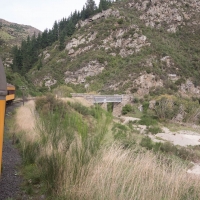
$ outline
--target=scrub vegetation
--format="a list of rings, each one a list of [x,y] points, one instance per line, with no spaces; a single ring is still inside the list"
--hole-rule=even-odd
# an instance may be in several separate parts
[[[153,144],[144,136],[138,134],[130,124],[124,125],[118,123],[114,123],[111,114],[103,110],[99,106],[86,107],[73,102],[67,103],[57,99],[51,95],[38,98],[35,102],[31,101],[18,109],[16,113],[16,117],[15,132],[17,132],[18,144],[23,157],[23,168],[22,173],[25,179],[24,188],[27,194],[36,198],[42,194],[48,199],[145,199],[180,199],[199,199],[200,195],[199,182],[198,178],[186,173],[188,166],[187,159],[182,159],[172,153],[166,153],[172,147],[157,146]],[[113,137],[108,136],[111,130]]]

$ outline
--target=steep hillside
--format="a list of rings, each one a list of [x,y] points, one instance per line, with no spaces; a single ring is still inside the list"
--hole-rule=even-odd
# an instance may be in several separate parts
[[[29,94],[34,94],[34,92],[35,88],[30,84],[26,81],[25,77],[23,77],[19,74],[17,73],[13,73],[13,72],[10,68],[10,64],[12,64],[12,61],[11,50],[14,45],[21,45],[22,40],[26,40],[28,36],[32,37],[35,33],[36,37],[41,31],[33,27],[26,25],[22,25],[15,23],[9,22],[3,19],[0,19],[0,58],[2,59],[3,63],[6,68],[6,72],[7,80],[8,82],[13,84],[16,85],[17,89],[17,96],[21,96],[22,95],[20,90],[18,90],[19,87],[23,85],[29,86]]]
[[[36,63],[34,68],[28,74],[29,79],[37,86],[55,87],[59,84],[67,84],[77,91],[94,91],[104,93],[134,93],[141,96],[148,94],[176,93],[178,90],[181,95],[189,95],[200,97],[200,84],[199,77],[200,73],[199,58],[200,41],[199,30],[199,25],[200,3],[188,0],[161,1],[153,0],[148,1],[136,0],[123,0],[125,1],[115,2],[111,8],[95,15],[89,19],[81,21],[77,24],[75,33],[69,38],[65,38],[65,49],[60,52],[58,47],[59,43],[55,42],[51,47],[46,48],[40,56],[42,61],[42,67],[38,67],[40,63]]]
[[[15,23],[9,22],[3,19],[0,19],[0,55],[5,62],[4,63],[4,64],[8,64],[10,63],[10,59],[9,54],[11,47],[15,45],[20,45],[22,40],[28,39],[27,38],[27,36],[33,36],[35,32],[36,37],[39,34],[37,33],[41,33],[41,31],[33,27],[27,25],[23,25]]]

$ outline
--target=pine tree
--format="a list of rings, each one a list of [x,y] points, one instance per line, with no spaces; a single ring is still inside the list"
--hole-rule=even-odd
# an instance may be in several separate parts
[[[53,42],[57,41],[59,36],[59,27],[57,21],[55,21],[53,26],[52,33],[53,39],[52,37],[53,41]]]
[[[65,47],[65,35],[63,31],[60,35],[59,40],[59,50],[62,51]]]
[[[104,10],[106,10],[112,5],[112,1],[108,0],[100,0],[99,5],[99,10],[100,12]]]
[[[87,0],[86,4],[85,17],[88,18],[93,14],[94,14],[94,13],[97,8],[94,0]]]
[[[37,66],[38,72],[42,67],[42,60],[40,58],[39,64]]]

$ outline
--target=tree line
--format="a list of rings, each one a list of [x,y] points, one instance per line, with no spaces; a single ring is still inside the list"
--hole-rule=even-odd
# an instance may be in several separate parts
[[[115,0],[100,0],[99,4],[97,7],[94,0],[87,0],[81,11],[76,11],[71,14],[68,18],[64,18],[57,22],[56,20],[54,23],[52,29],[45,29],[42,33],[37,36],[34,34],[32,37],[28,36],[27,39],[22,41],[20,47],[14,46],[12,50],[13,61],[12,68],[14,72],[17,72],[23,75],[29,71],[36,62],[38,62],[38,69],[42,68],[42,63],[39,56],[43,49],[53,44],[54,42],[59,41],[59,50],[62,50],[66,47],[64,42],[66,37],[72,36],[75,30],[75,27],[79,20],[83,20],[87,19],[93,15],[103,11],[109,8]]]

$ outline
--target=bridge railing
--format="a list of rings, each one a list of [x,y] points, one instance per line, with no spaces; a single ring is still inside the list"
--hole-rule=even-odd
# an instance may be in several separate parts
[[[109,103],[107,102],[119,103],[124,102],[122,103],[129,102],[130,102],[131,98],[130,100],[130,95],[120,95],[116,94],[112,95],[96,95],[92,94],[78,93],[71,93],[72,97],[82,97],[89,101],[93,103]]]
[[[122,102],[122,96],[115,96],[117,97],[113,96],[100,96],[102,97],[98,96],[94,96],[94,102],[97,103],[108,103],[109,102],[118,103]]]

